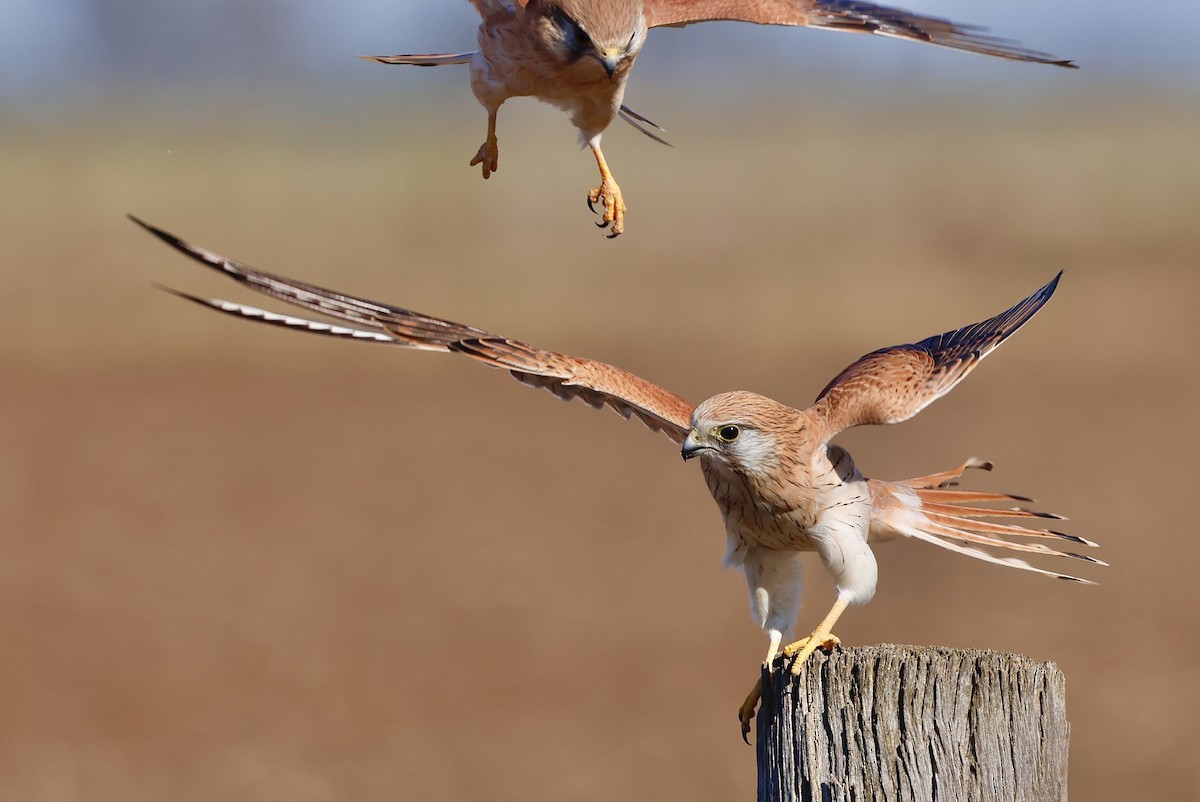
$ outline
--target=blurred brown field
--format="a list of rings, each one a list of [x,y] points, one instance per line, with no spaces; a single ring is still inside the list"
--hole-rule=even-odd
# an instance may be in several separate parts
[[[879,546],[881,584],[874,602],[845,616],[839,633],[848,644],[894,642],[1005,649],[1058,663],[1067,675],[1075,799],[1185,799],[1200,796],[1196,541],[1187,495],[1196,485],[1200,225],[1200,105],[1190,99],[1114,93],[1054,101],[813,102],[810,112],[742,99],[736,114],[651,95],[639,108],[669,126],[673,150],[614,128],[606,148],[631,205],[627,235],[605,243],[583,205],[594,168],[557,112],[528,103],[506,107],[499,174],[485,184],[466,165],[482,134],[482,113],[469,104],[287,116],[221,107],[113,108],[83,120],[1,125],[0,420],[0,800],[751,799],[755,753],[739,742],[734,710],[755,677],[765,640],[748,619],[741,575],[721,570],[723,527],[700,478],[667,440],[613,415],[559,402],[464,360],[335,342],[249,326],[198,310],[152,288],[152,282],[241,301],[246,295],[165,248],[122,219],[127,211],[255,266],[618,364],[694,399],[741,387],[801,405],[856,356],[998,313],[1065,268],[1061,289],[1043,313],[951,394],[903,426],[855,431],[842,438],[866,474],[893,479],[947,468],[974,454],[998,464],[972,484],[1031,495],[1102,546],[1094,589],[1004,570],[907,542]],[[829,579],[812,563],[800,627],[810,626],[832,599]]]

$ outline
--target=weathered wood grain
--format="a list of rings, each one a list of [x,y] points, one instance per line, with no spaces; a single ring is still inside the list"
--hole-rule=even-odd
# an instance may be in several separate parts
[[[1065,678],[1053,663],[1039,663],[1021,656],[988,651],[884,645],[814,655],[798,677],[776,673],[765,690],[757,727],[759,802],[901,802],[1059,802],[1067,799],[1068,726],[1065,715]]]

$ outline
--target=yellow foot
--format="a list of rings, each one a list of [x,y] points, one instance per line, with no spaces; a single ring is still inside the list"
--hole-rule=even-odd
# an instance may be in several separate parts
[[[751,721],[755,716],[757,707],[762,695],[762,679],[761,675],[752,690],[740,706],[738,716],[741,727],[742,735],[744,741],[749,744],[748,734],[751,728]]]
[[[588,206],[593,212],[599,214],[594,204],[600,203],[603,207],[603,213],[602,222],[596,224],[602,228],[611,227],[608,237],[614,238],[620,235],[624,229],[624,216],[627,209],[620,189],[616,182],[610,178],[603,178],[601,186],[591,190],[588,195]]]
[[[807,659],[818,647],[831,651],[840,646],[840,639],[831,633],[814,633],[813,635],[799,640],[784,647],[780,652],[780,660],[795,657],[790,670],[791,675],[798,675]],[[748,737],[763,690],[763,681],[761,676],[739,708],[738,714],[743,740],[749,745]],[[768,674],[773,673],[773,666],[767,665]]]
[[[803,666],[807,659],[814,653],[817,648],[823,648],[830,652],[840,645],[840,639],[831,633],[824,633],[814,632],[811,636],[804,638],[786,646],[780,651],[784,658],[795,656],[791,669],[791,675],[800,675]]]
[[[492,173],[498,171],[498,142],[494,137],[489,137],[480,147],[476,155],[470,163],[470,166],[482,165],[482,175],[485,180],[489,178]]]

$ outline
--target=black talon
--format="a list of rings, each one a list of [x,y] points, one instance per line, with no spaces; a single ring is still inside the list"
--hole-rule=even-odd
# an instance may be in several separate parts
[[[610,224],[611,221],[605,221],[601,222],[594,223],[599,228],[607,228]]]
[[[619,232],[613,232],[606,235],[606,238],[611,239],[613,239],[619,236]]]
[[[589,210],[591,210],[593,214],[599,214],[595,208],[592,200],[589,195],[585,197]]]

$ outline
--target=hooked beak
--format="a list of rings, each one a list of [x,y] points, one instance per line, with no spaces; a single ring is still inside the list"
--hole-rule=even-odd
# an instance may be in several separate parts
[[[620,50],[614,48],[599,51],[596,55],[597,60],[600,62],[608,76],[611,79],[620,63],[622,54]]]
[[[682,445],[681,453],[682,458],[686,461],[698,456],[702,451],[711,450],[711,447],[701,443],[694,431],[689,431]]]

